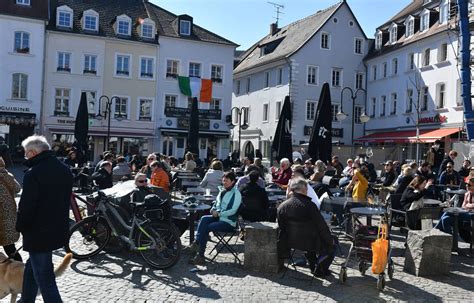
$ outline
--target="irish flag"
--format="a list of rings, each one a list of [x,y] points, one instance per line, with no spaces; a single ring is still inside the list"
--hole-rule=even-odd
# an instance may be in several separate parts
[[[212,79],[203,79],[196,77],[190,77],[178,76],[179,87],[182,94],[187,95],[185,96],[195,97],[199,98],[200,102],[211,102],[212,96]]]

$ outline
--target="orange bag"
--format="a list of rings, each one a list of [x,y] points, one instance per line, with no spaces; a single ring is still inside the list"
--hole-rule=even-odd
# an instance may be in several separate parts
[[[379,274],[384,272],[388,259],[388,254],[389,244],[387,238],[387,224],[380,224],[377,239],[372,244],[372,274]]]

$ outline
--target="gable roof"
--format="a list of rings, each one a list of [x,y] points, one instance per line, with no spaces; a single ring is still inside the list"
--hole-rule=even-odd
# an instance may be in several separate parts
[[[77,33],[118,38],[114,31],[113,24],[118,16],[125,14],[132,19],[132,28],[130,37],[120,37],[121,39],[145,42],[157,44],[159,36],[166,36],[189,40],[230,45],[236,47],[236,44],[193,23],[191,36],[187,37],[178,34],[177,28],[174,24],[178,16],[147,1],[139,0],[69,0],[51,0],[52,2],[50,15],[52,16],[47,29],[52,31],[71,32]],[[65,4],[74,11],[73,24],[72,30],[56,28],[56,8]],[[83,31],[81,25],[82,13],[90,9],[95,10],[99,15],[99,29],[98,33],[93,33],[89,31]],[[138,20],[147,18],[154,20],[158,36],[154,39],[141,39],[137,24]]]
[[[16,0],[0,0],[0,14],[10,15],[12,16],[43,20],[48,20],[49,16],[48,11],[49,0],[37,1],[31,1],[31,5],[24,5],[16,4]]]
[[[273,35],[269,34],[249,48],[241,57],[242,59],[233,72],[238,73],[263,65],[289,57],[306,44],[330,18],[346,1],[342,1],[323,10],[321,10],[312,15],[292,23],[280,29]],[[265,55],[261,56],[261,48],[266,46],[273,48],[272,52]]]

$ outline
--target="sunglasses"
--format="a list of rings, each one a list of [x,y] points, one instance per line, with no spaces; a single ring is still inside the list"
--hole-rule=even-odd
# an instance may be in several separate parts
[[[145,183],[148,181],[146,180],[137,180],[137,183]]]
[[[451,166],[447,166],[447,168],[452,169],[454,167]]]

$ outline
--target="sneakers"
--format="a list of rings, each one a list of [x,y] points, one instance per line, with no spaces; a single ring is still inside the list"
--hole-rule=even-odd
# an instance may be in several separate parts
[[[206,263],[205,257],[204,256],[196,255],[195,257],[189,260],[189,264],[196,265],[205,265]]]

